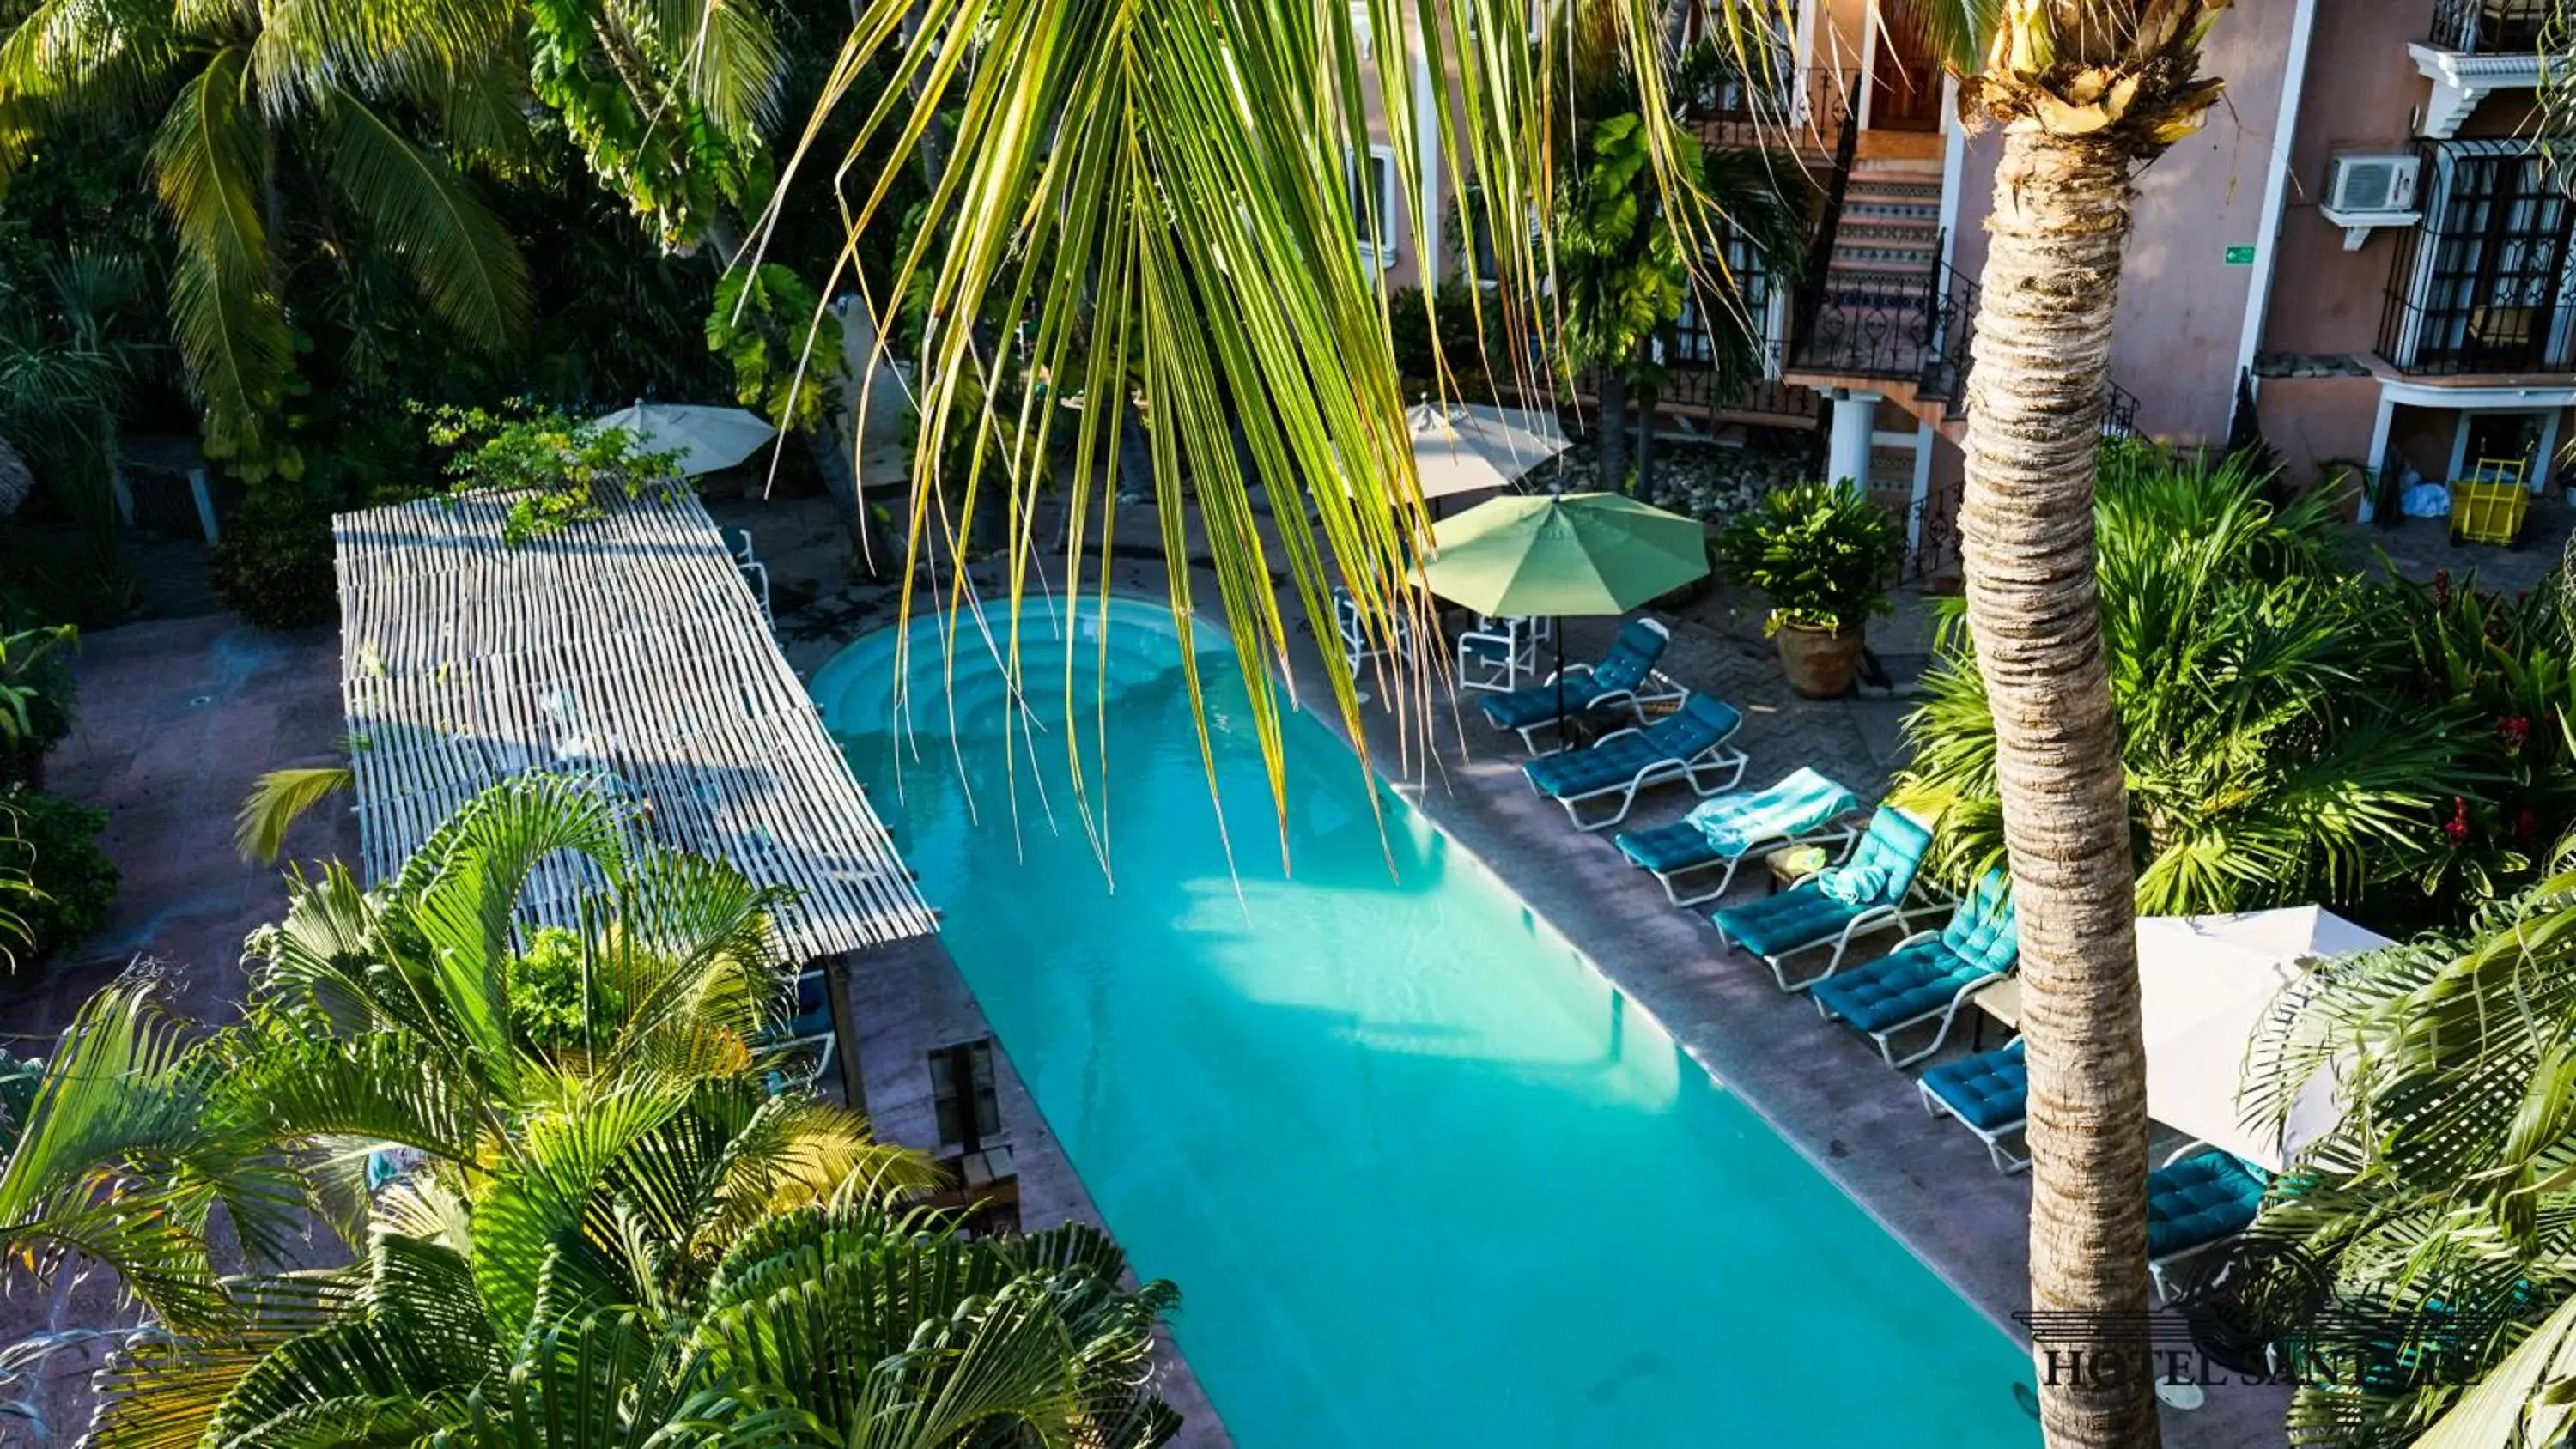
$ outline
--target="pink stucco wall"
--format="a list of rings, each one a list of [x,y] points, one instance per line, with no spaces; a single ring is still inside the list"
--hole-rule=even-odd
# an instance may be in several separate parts
[[[2203,71],[2226,79],[2226,95],[2202,129],[2140,172],[2113,343],[2112,376],[2140,399],[2139,425],[2152,436],[2185,443],[2222,441],[2227,431],[2253,267],[2226,264],[2226,247],[2255,245],[2259,232],[2295,0],[2240,0],[2221,16],[2205,47]],[[1984,230],[2002,137],[1990,128],[1968,136],[1952,264],[1972,278],[1980,274],[1987,254]]]

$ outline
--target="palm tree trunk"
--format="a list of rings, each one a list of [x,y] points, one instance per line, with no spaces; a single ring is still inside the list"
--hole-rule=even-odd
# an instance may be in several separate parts
[[[2123,1354],[2131,1373],[2069,1372],[2064,1341],[2039,1345],[2043,1424],[2052,1449],[2148,1449],[2159,1441],[2156,1409],[2145,1364],[2147,1114],[2133,923],[2133,875],[2118,737],[2107,681],[2096,591],[2092,498],[2111,332],[2131,200],[2128,156],[2104,141],[2023,131],[2006,134],[1994,195],[1970,390],[1966,495],[1960,515],[1969,617],[1997,734],[1999,784],[2018,911],[2033,1195],[2030,1236],[2033,1311],[2080,1312],[2105,1325],[2086,1358]]]
[[[1655,418],[1658,391],[1651,387],[1641,387],[1638,396],[1638,428],[1635,451],[1636,496],[1651,500],[1653,480]]]
[[[1619,492],[1626,479],[1627,410],[1626,379],[1623,369],[1614,362],[1600,368],[1598,388],[1599,417],[1596,432],[1598,443],[1598,487],[1605,492]]]

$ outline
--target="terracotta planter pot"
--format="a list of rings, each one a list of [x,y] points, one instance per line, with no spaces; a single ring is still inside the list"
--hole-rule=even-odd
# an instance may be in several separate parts
[[[1780,662],[1793,691],[1803,697],[1815,699],[1839,698],[1849,692],[1859,667],[1865,643],[1865,628],[1857,626],[1831,630],[1782,623],[1775,636]]]

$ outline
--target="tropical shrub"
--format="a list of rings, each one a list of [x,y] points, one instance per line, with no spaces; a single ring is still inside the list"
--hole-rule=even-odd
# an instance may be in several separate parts
[[[1443,283],[1429,300],[1429,314],[1420,288],[1400,288],[1389,296],[1389,333],[1399,375],[1417,391],[1431,389],[1444,363],[1451,376],[1468,385],[1472,400],[1481,400],[1484,382],[1498,374],[1508,380],[1511,372],[1505,310],[1492,293],[1467,283],[1455,280]]]
[[[563,411],[524,404],[502,412],[444,407],[427,410],[431,441],[454,450],[445,469],[456,492],[497,492],[515,495],[504,521],[504,543],[514,546],[578,522],[602,517],[611,501],[636,498],[652,490],[673,494],[687,485],[678,470],[678,452],[644,450],[633,432],[582,422]]]
[[[252,489],[224,521],[221,536],[210,557],[210,574],[214,591],[229,609],[257,627],[276,631],[328,624],[337,619],[337,589],[331,521],[333,506],[330,498],[295,485],[273,483]]]
[[[821,309],[818,293],[789,267],[768,263],[732,268],[716,284],[714,302],[705,325],[706,345],[733,368],[737,401],[767,419],[782,432],[811,430],[821,425],[844,372],[843,332],[835,316]]]
[[[1717,550],[1732,579],[1763,591],[1770,603],[1768,628],[1775,631],[1785,625],[1835,631],[1857,628],[1888,607],[1888,592],[1901,561],[1902,546],[1892,519],[1856,487],[1846,483],[1807,482],[1769,493],[1757,508],[1737,518],[1722,535]]]
[[[2108,449],[2096,499],[2101,615],[2114,710],[2119,719],[2137,865],[2137,908],[2151,914],[2227,911],[2306,902],[2370,900],[2385,911],[2435,864],[2436,807],[2477,791],[2474,768],[2454,748],[2450,713],[2400,697],[2406,662],[2405,620],[2389,588],[2350,576],[2337,561],[2336,498],[2318,492],[2280,508],[2265,499],[2265,479],[2242,459],[2184,464],[2140,448]],[[1915,752],[1906,787],[1942,815],[1940,856],[1944,872],[1974,873],[2002,856],[1992,722],[1962,613],[1952,611],[1926,685],[1927,701],[1906,723]]]
[[[0,783],[27,779],[35,761],[70,732],[78,686],[67,661],[77,645],[77,631],[68,625],[0,633]]]
[[[0,902],[18,919],[27,957],[38,960],[92,936],[105,925],[120,880],[119,870],[94,839],[109,820],[106,811],[16,785],[0,793],[0,866],[26,883],[14,903]]]
[[[2576,874],[2560,874],[2480,912],[2467,928],[2324,964],[2285,995],[2253,1048],[2248,1067],[2248,1108],[2277,1122],[2320,1075],[2330,1079],[2347,1115],[2266,1198],[2243,1263],[2267,1267],[2287,1363],[2300,1371],[2288,1425],[2295,1444],[2486,1446],[2563,1443],[2576,1388],[2569,1352],[2576,1327],[2576,1109],[2568,1044],[2576,1039]],[[2556,868],[2576,864],[2561,844]]]
[[[768,917],[778,899],[723,863],[636,844],[634,811],[587,778],[530,776],[493,787],[432,834],[386,887],[363,892],[343,867],[291,880],[286,917],[251,940],[252,990],[242,1023],[205,1037],[165,1013],[149,976],[124,979],[91,1003],[45,1069],[0,1182],[0,1249],[49,1273],[82,1258],[107,1265],[159,1320],[102,1378],[101,1437],[233,1446],[466,1435],[476,1442],[643,1443],[675,1422],[704,1444],[1016,1442],[1161,1443],[1178,1421],[1145,1391],[1152,1327],[1172,1297],[1165,1283],[1126,1291],[1117,1251],[1088,1230],[964,1240],[946,1218],[901,1206],[936,1177],[921,1155],[872,1143],[858,1114],[771,1084],[789,1000]],[[565,851],[600,885],[580,902],[581,931],[535,927],[521,900],[532,870]],[[277,1275],[265,1257],[314,1217],[359,1250],[351,1268]],[[210,1227],[216,1205],[251,1257],[244,1271],[220,1272]],[[369,1172],[391,1147],[410,1161],[387,1182]]]
[[[2468,777],[2468,788],[2438,803],[2439,823],[2424,834],[2428,858],[2420,873],[2420,889],[2428,898],[2480,901],[2511,895],[2533,880],[2546,845],[2576,817],[2576,680],[2564,595],[2553,578],[2511,599],[2477,588],[2474,576],[2454,582],[2445,571],[2426,584],[2393,576],[2387,585],[2407,650],[2393,682],[2416,717],[2450,722],[2444,736]]]

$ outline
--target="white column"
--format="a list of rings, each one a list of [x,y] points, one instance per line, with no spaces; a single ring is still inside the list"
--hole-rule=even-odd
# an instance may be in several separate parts
[[[1870,472],[1870,454],[1880,394],[1871,391],[1836,391],[1833,395],[1833,410],[1829,428],[1827,481],[1851,480],[1855,485],[1866,489]]]
[[[2365,460],[2367,466],[2364,490],[2359,503],[2358,518],[2366,523],[2374,518],[2381,470],[2385,467],[2395,400],[2384,386],[2380,389],[2369,454]]]

